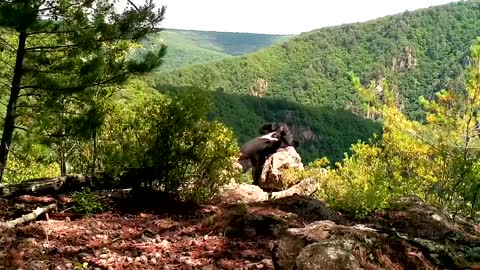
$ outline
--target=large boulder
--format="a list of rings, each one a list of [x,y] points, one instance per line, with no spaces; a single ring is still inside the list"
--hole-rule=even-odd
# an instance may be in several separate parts
[[[284,174],[284,171],[290,168],[301,170],[305,169],[302,162],[300,156],[295,149],[296,148],[289,146],[291,147],[281,148],[275,153],[268,157],[264,165],[260,179],[259,186],[263,189],[269,191],[275,191],[284,190],[289,188],[299,183],[301,179],[298,179],[298,181],[292,181],[292,179],[288,179]]]
[[[228,204],[247,203],[266,201],[273,199],[278,199],[295,195],[301,195],[308,196],[314,193],[318,188],[318,182],[314,179],[308,178],[301,181],[297,184],[285,190],[269,193],[266,192],[257,186],[243,183],[237,183],[233,180],[222,188],[219,193],[215,195],[211,202],[214,203]]]
[[[331,221],[325,221],[317,221],[310,224],[303,228],[296,228],[288,229],[286,234],[274,247],[272,256],[275,269],[280,270],[288,270],[292,269],[303,270],[326,269],[361,269],[360,264],[352,253],[353,248],[357,245],[354,240],[346,239],[336,239],[342,232],[347,231],[352,234],[361,233],[374,230],[367,228],[360,228],[338,225]]]

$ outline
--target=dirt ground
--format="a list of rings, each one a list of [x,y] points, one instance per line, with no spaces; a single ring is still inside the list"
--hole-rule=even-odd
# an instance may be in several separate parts
[[[272,242],[283,227],[302,225],[287,220],[288,212],[270,208],[267,206],[249,207],[242,205],[231,206],[186,204],[162,198],[160,193],[156,198],[149,198],[142,201],[131,198],[110,201],[112,208],[103,213],[89,216],[83,216],[66,212],[50,213],[47,220],[45,215],[40,216],[37,221],[22,225],[12,230],[2,232],[0,239],[0,269],[81,269],[82,264],[87,263],[88,269],[273,269],[270,253]],[[29,204],[20,200],[0,201],[0,219],[4,221],[12,219],[35,208],[39,203]],[[59,207],[68,209],[68,199],[64,197]],[[44,201],[51,202],[51,198]]]
[[[67,196],[50,198],[46,196],[43,204],[37,198],[35,203],[25,202],[25,198],[6,201],[0,201],[0,221],[10,220],[30,211],[39,205],[43,205],[53,200],[57,201],[59,208],[56,213],[40,216],[36,221],[21,225],[14,229],[2,232],[0,236],[0,269],[202,269],[206,270],[221,269],[273,269],[271,249],[288,227],[302,227],[315,220],[330,219],[339,224],[353,224],[352,221],[326,208],[322,203],[308,197],[294,196],[273,201],[242,204],[210,204],[200,205],[180,202],[166,198],[160,194],[150,196],[113,198],[106,199],[111,207],[103,213],[87,216],[69,213],[71,201]],[[405,215],[409,215],[413,221],[417,221],[416,212],[382,212],[375,217],[376,224],[401,227],[411,230]],[[433,234],[428,224],[413,232],[428,234],[428,238],[445,237],[451,230],[438,227]],[[467,232],[473,237],[469,241],[479,241],[480,225]],[[407,269],[399,265],[395,265],[394,269]],[[419,256],[413,252],[411,256]],[[364,253],[358,256],[368,256]]]

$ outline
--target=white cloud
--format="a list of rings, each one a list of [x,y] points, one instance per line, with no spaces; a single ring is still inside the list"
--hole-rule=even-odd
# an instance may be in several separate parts
[[[454,0],[327,0],[298,0],[294,1],[282,0],[244,0],[240,1],[222,0],[154,0],[157,6],[167,5],[166,18],[161,26],[167,28],[203,30],[234,32],[244,32],[278,34],[296,34],[316,29],[321,27],[368,20],[383,16],[400,13],[406,10],[410,10],[448,3]],[[124,5],[125,0],[120,0],[120,5]],[[135,0],[134,3],[141,3],[141,0]]]

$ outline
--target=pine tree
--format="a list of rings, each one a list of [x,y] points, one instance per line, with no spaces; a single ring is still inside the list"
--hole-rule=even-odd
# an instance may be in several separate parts
[[[12,141],[19,117],[26,117],[18,109],[33,107],[39,104],[46,104],[38,100],[53,100],[84,91],[93,87],[113,85],[123,81],[131,74],[148,72],[160,65],[166,50],[164,46],[154,51],[149,51],[140,56],[132,57],[132,45],[150,33],[160,31],[157,26],[164,18],[166,7],[156,9],[153,0],[147,0],[143,6],[137,6],[130,1],[130,5],[122,12],[116,12],[113,0],[1,0],[0,5],[0,46],[3,51],[11,56],[12,64],[2,61],[10,66],[10,80],[7,84],[8,101],[0,146],[0,182],[3,175]],[[41,113],[43,108],[29,112]]]

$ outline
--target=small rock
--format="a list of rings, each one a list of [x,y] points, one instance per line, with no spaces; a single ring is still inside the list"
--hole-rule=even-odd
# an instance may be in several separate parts
[[[73,264],[71,263],[66,263],[65,266],[68,270],[69,269],[73,268]]]
[[[169,248],[170,244],[170,243],[169,241],[164,239],[164,241],[163,239],[160,243],[160,247],[164,248],[165,249]]]
[[[157,265],[157,260],[155,258],[151,258],[150,261],[150,263],[155,265],[156,263]]]
[[[129,257],[126,258],[127,262],[131,263],[132,261],[133,263],[133,258]]]
[[[143,262],[146,263],[148,262],[148,260],[147,256],[143,255],[140,256],[140,257]]]
[[[264,269],[265,267],[262,263],[259,263],[255,264],[255,269]]]
[[[263,265],[269,269],[272,269],[273,267],[273,263],[271,259],[263,259],[261,262]]]

